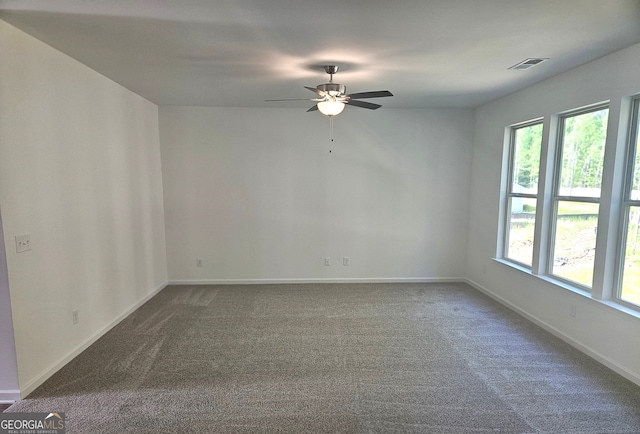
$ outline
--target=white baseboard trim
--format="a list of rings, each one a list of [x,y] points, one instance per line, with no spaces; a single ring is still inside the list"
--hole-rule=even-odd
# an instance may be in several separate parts
[[[622,376],[640,386],[640,374],[634,372],[619,364],[613,360],[575,339],[515,305],[485,287],[470,279],[465,279],[466,283],[524,317],[562,340]]]
[[[86,341],[72,350],[69,354],[50,367],[44,370],[21,388],[20,393],[21,397],[26,397],[59,370],[100,338],[134,311],[145,303],[168,285],[168,282],[164,282],[153,290],[122,313],[112,321],[94,334]]]
[[[260,284],[302,284],[325,283],[422,283],[467,282],[466,278],[458,277],[432,278],[421,277],[414,278],[299,278],[277,279],[211,279],[189,280],[170,280],[167,284],[174,285],[219,285]]]
[[[0,390],[0,404],[12,404],[16,401],[20,400],[21,398],[20,390]]]

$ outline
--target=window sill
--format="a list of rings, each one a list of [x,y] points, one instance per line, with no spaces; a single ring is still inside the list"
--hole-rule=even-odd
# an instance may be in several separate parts
[[[585,298],[609,310],[613,310],[619,313],[640,319],[640,310],[634,308],[618,302],[614,300],[600,300],[592,297],[590,292],[545,275],[538,275],[533,273],[530,269],[507,260],[497,258],[493,258],[494,261],[498,263],[521,272],[533,278],[541,280],[554,286],[558,287]]]

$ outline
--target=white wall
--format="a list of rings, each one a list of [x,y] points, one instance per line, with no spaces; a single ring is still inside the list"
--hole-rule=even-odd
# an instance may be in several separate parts
[[[5,250],[0,247],[0,403],[5,402],[12,402],[20,399],[20,393],[19,389],[15,345],[8,279]],[[3,246],[4,239],[3,237],[1,211],[0,213],[0,246]]]
[[[74,60],[5,23],[0,21],[0,192],[20,384],[23,395],[31,390],[84,346],[167,281],[157,107]],[[32,251],[16,254],[14,235],[31,234]],[[79,309],[80,324],[72,326],[72,312]]]
[[[279,109],[160,107],[160,122],[169,277],[171,281],[196,281],[200,282],[347,279],[421,279],[461,277],[466,251],[467,210],[473,121],[473,110],[395,110],[383,108],[375,112],[349,107],[334,122],[335,143],[329,142],[329,119],[317,113],[306,113],[304,109]],[[351,266],[341,265],[344,256],[351,258]],[[324,266],[324,257],[332,257],[331,267]],[[196,258],[203,258],[204,267],[196,268]]]
[[[474,136],[474,148],[471,181],[468,260],[467,275],[475,284],[511,305],[565,339],[634,381],[640,384],[640,318],[618,311],[605,304],[577,294],[492,260],[495,256],[498,226],[500,179],[505,127],[515,123],[553,114],[602,101],[611,100],[611,114],[617,114],[625,103],[624,97],[640,92],[638,73],[640,69],[640,45],[636,45],[560,75],[481,107],[477,109]],[[575,319],[569,315],[571,303],[577,306]]]

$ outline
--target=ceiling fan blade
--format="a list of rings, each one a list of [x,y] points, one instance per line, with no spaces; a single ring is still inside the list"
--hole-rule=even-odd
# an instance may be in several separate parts
[[[308,112],[317,111],[318,109],[317,103],[316,105],[315,105],[306,111]]]
[[[323,91],[316,88],[305,86],[303,86],[307,89],[317,94],[318,95],[323,97],[327,95],[327,93]]]
[[[373,110],[377,109],[381,107],[381,105],[368,102],[361,101],[355,100],[349,99],[351,100],[345,101],[345,103],[358,107],[365,108]]]
[[[288,99],[272,99],[264,100],[265,102],[284,101],[312,101],[315,99],[305,98],[292,98]]]
[[[351,98],[358,99],[372,98],[387,97],[393,96],[393,94],[387,90],[382,90],[384,91],[374,91],[357,93],[346,95]]]

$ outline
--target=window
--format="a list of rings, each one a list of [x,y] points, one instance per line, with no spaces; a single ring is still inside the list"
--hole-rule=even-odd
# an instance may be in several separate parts
[[[618,286],[617,299],[640,306],[640,235],[639,231],[640,221],[640,118],[639,110],[640,98],[636,98],[634,103],[632,126],[628,148],[628,167],[625,185],[625,191],[622,214],[623,220],[622,230],[623,238],[619,273],[621,277]]]
[[[558,151],[555,162],[556,172],[554,182],[553,211],[553,227],[551,232],[549,274],[586,288],[591,288],[593,279],[597,229],[608,116],[608,107],[599,107],[585,112],[574,113],[560,118],[559,130]]]
[[[633,311],[640,318],[640,94],[632,98],[620,98],[621,110],[609,111],[609,103],[602,103],[560,114],[552,114],[545,122],[541,119],[511,126],[507,131],[503,164],[503,191],[498,253],[500,261],[559,286],[602,301],[625,312]]]
[[[511,128],[510,148],[509,177],[507,189],[507,201],[506,224],[504,241],[504,257],[530,268],[532,264],[536,208],[538,199],[538,186],[542,136],[542,122],[535,122]]]

